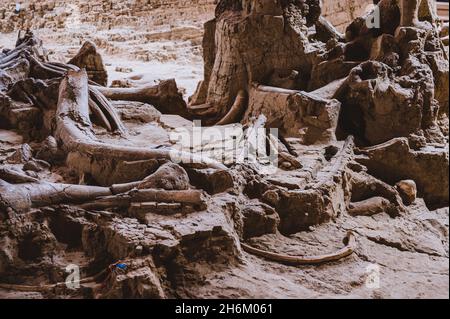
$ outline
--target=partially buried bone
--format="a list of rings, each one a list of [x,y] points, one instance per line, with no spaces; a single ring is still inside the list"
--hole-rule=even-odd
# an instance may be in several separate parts
[[[76,168],[85,173],[95,174],[95,171],[87,171],[90,167],[85,167],[80,163],[80,159],[90,158],[92,163],[99,159],[106,161],[134,161],[154,159],[166,161],[175,161],[187,165],[189,165],[226,169],[224,165],[205,157],[189,153],[177,151],[169,148],[161,149],[147,148],[105,143],[97,139],[92,130],[92,125],[89,116],[88,91],[88,85],[87,76],[84,71],[69,71],[67,75],[63,80],[60,87],[59,99],[56,117],[56,125],[55,136],[57,140],[61,142],[63,148],[68,154],[67,166]]]

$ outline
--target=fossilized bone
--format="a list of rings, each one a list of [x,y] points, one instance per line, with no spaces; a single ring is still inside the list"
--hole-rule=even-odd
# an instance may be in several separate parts
[[[9,183],[15,184],[18,183],[28,183],[39,182],[36,178],[29,176],[17,171],[7,168],[2,168],[4,167],[0,168],[0,179],[1,179]]]
[[[24,34],[22,36],[22,30],[19,30],[16,42],[16,47],[20,47],[22,44],[31,42],[34,44],[42,44],[42,41],[35,37],[34,33],[28,28],[24,30]]]
[[[217,121],[216,119],[218,115],[220,115],[221,110],[220,106],[211,103],[199,104],[191,104],[187,106],[189,113],[195,117],[195,118],[199,118],[205,121],[205,124],[224,125],[240,122],[242,116],[245,112],[245,110],[248,104],[248,93],[244,90],[240,90],[237,95],[233,104],[229,110],[223,118]]]
[[[189,177],[186,171],[180,166],[174,163],[168,162],[160,167],[157,171],[148,177],[147,177],[139,184],[138,189],[161,188],[167,190],[187,190],[190,185]]]
[[[4,65],[11,62],[11,61],[15,60],[21,56],[23,56],[30,52],[32,50],[28,47],[24,47],[17,50],[15,50],[8,52],[8,54],[0,59],[0,68],[4,68]]]
[[[382,197],[373,197],[363,201],[350,203],[349,206],[348,213],[352,216],[371,216],[380,213],[389,211],[390,202],[386,198]]]
[[[23,212],[33,208],[63,203],[86,203],[81,207],[90,209],[128,207],[135,202],[157,202],[190,204],[204,207],[205,199],[202,191],[194,190],[189,190],[189,179],[186,172],[178,165],[171,163],[166,163],[154,173],[141,181],[122,184],[117,184],[105,187],[49,183],[43,182],[8,168],[0,168],[0,208],[11,208],[17,212]]]
[[[97,120],[99,125],[111,132],[113,129],[111,125],[111,124],[101,108],[99,106],[92,98],[93,97],[89,97],[89,105],[90,109],[95,116]]]
[[[89,85],[89,106],[91,111],[95,115],[99,125],[105,128],[109,131],[114,131],[120,134],[124,135],[126,130],[120,118],[108,99],[107,99],[98,91],[97,86]],[[56,69],[48,63],[41,62],[35,57],[30,54],[29,59],[32,62],[34,75],[40,78],[47,79],[44,83],[46,85],[55,81],[59,81],[67,71],[72,70],[76,71],[80,69],[75,67],[73,68],[69,66],[65,69]],[[49,104],[48,96],[45,96],[36,86],[36,80],[32,79],[29,79],[24,82],[16,82],[15,87],[20,89],[30,103],[32,103],[44,109],[49,108],[54,102]]]
[[[13,66],[17,63],[17,60],[15,59],[12,60],[4,62],[6,63],[0,64],[0,69],[3,70],[4,70]]]
[[[37,57],[35,55],[30,48],[26,46],[28,42],[22,44],[23,48],[15,53],[8,56],[10,60],[4,64],[0,66],[0,68],[12,67],[17,61],[17,55],[25,58],[31,63],[31,76],[40,79],[56,79],[64,77],[65,73],[71,70],[76,71],[80,70],[77,66],[69,64],[42,61]],[[91,82],[93,83],[89,86],[90,94],[90,98],[89,105],[92,111],[98,120],[100,125],[110,131],[115,131],[121,134],[125,134],[125,128],[110,102],[98,90],[98,84]],[[32,88],[23,88],[25,94],[28,98],[29,102],[34,103],[39,101],[39,99],[34,99]],[[43,107],[48,107],[48,105],[44,105]]]
[[[193,104],[188,105],[188,109],[190,113],[197,117],[209,117],[213,116],[217,114],[217,108],[211,103],[205,103],[203,104],[197,104],[193,105]]]
[[[15,49],[10,50],[5,54],[0,56],[0,64],[4,63],[4,61],[7,61],[13,59],[18,56],[21,52],[27,51],[27,53],[30,49],[28,48],[32,46],[36,43],[36,39],[29,39],[29,40],[22,43],[14,48]]]
[[[319,39],[327,41],[330,39],[334,39],[339,41],[343,41],[345,39],[345,35],[341,33],[326,19],[322,16],[320,16],[317,21],[316,24],[316,31],[318,35]]]
[[[134,203],[160,202],[161,203],[177,203],[197,206],[202,209],[206,207],[206,199],[202,190],[192,190],[172,191],[148,189],[150,190],[133,190],[129,192],[112,196],[105,196],[83,204],[80,207],[87,210],[103,210],[113,208],[129,208]]]
[[[117,114],[114,108],[108,100],[98,89],[98,87],[90,85],[89,87],[90,97],[96,106],[98,106],[100,110],[100,116],[104,115],[102,122],[106,121],[108,126],[111,127],[110,131],[116,131],[122,134],[124,134],[126,130],[124,125],[123,125],[121,120]]]
[[[110,131],[116,131],[122,134],[125,132],[125,128],[110,102],[97,90],[98,86],[91,85],[89,86],[90,98],[89,105],[92,111],[97,117],[99,120],[101,125]],[[69,65],[48,63],[39,61],[36,57],[30,54],[28,58],[32,63],[38,73],[40,78],[46,78],[63,77],[69,70],[78,71],[80,68]]]
[[[238,94],[234,103],[227,114],[220,120],[214,125],[226,125],[238,122],[240,121],[240,119],[245,111],[248,99],[247,94],[245,91],[241,90]]]
[[[0,176],[8,178],[10,181],[19,184],[12,184],[0,179],[0,208],[5,210],[10,208],[17,212],[25,212],[32,208],[48,206],[65,203],[82,204],[81,207],[87,209],[102,209],[128,207],[133,203],[138,202],[156,202],[189,204],[204,207],[205,203],[205,197],[203,191],[189,189],[181,190],[148,189],[142,188],[148,185],[154,184],[161,178],[160,174],[154,174],[143,181],[113,185],[109,187],[64,184],[40,182],[35,179],[26,179],[20,173],[16,174],[3,168],[0,172]]]
[[[179,91],[174,79],[171,80],[166,80],[161,82],[157,85],[151,86],[146,86],[135,88],[115,88],[97,87],[98,91],[102,93],[107,98],[113,100],[136,101],[150,104],[154,106],[163,113],[176,114],[190,119],[190,115],[187,111],[186,105]]]
[[[58,184],[42,182],[40,183],[11,184],[4,181],[0,180],[0,206],[4,209],[10,208],[17,212],[25,212],[32,208],[52,205],[62,203],[70,203],[83,202],[103,196],[112,195],[111,188],[93,186]]]
[[[58,288],[67,288],[67,282],[59,282],[54,284],[36,285],[18,285],[14,284],[0,283],[0,289],[24,292],[44,292]],[[98,282],[101,278],[105,276],[110,269],[110,266],[100,271],[98,274],[88,277],[72,282],[75,284],[81,284],[79,285]]]
[[[356,248],[356,240],[354,234],[350,231],[347,235],[345,239],[347,243],[345,247],[341,249],[336,252],[328,254],[316,256],[309,256],[301,257],[288,255],[266,251],[256,248],[244,243],[240,243],[245,252],[264,258],[271,261],[293,265],[310,265],[321,264],[340,260],[353,254]]]
[[[1,70],[3,70],[5,75],[9,77],[13,84],[16,81],[21,80],[27,77],[28,77],[29,69],[29,63],[27,59],[23,57],[18,58],[20,59],[13,60],[6,64],[4,68],[0,69]]]
[[[284,140],[283,142],[282,138],[277,137],[269,133],[267,139],[271,149],[276,149],[278,154],[278,159],[279,163],[289,163],[290,167],[290,169],[299,169],[303,167],[303,166],[297,158],[297,155],[293,154],[291,154],[291,150],[286,146],[285,142],[288,143]]]
[[[27,53],[26,56],[28,60],[29,60],[31,64],[31,68],[30,75],[37,78],[42,79],[49,79],[53,78],[60,77],[65,73],[60,70],[56,69],[48,65],[44,62],[42,62],[36,57],[32,54]]]
[[[118,145],[104,143],[96,139],[91,129],[92,125],[89,117],[88,94],[88,85],[87,76],[85,71],[68,71],[67,75],[61,82],[58,106],[56,114],[56,127],[55,136],[61,143],[64,150],[68,153],[67,166],[77,168],[82,172],[86,169],[79,164],[79,158],[89,158],[94,161],[100,158],[106,161],[122,160],[123,161],[132,161],[154,159],[173,161],[178,161],[186,165],[203,166],[226,170],[224,165],[205,157],[185,152],[181,152],[171,149],[157,149]],[[92,174],[96,172],[86,172]]]
[[[390,185],[364,172],[352,172],[350,182],[351,186],[352,196],[355,201],[349,205],[349,213],[353,215],[371,214],[372,211],[375,214],[383,211],[387,213],[392,217],[396,217],[406,212],[406,209],[400,195],[396,189]],[[356,160],[360,161],[359,158]]]

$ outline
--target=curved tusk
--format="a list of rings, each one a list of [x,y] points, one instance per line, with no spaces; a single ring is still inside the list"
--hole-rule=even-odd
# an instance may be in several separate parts
[[[215,106],[211,103],[207,103],[203,104],[193,105],[188,105],[188,112],[196,116],[212,116],[216,114],[217,110]]]
[[[246,244],[241,243],[242,248],[249,253],[272,261],[294,265],[316,265],[339,260],[352,255],[356,248],[356,240],[353,232],[349,231],[346,237],[347,245],[340,250],[334,253],[323,255],[318,256],[300,257],[281,254],[266,251],[258,249]]]
[[[118,115],[108,99],[94,86],[89,85],[89,89],[90,99],[97,105],[110,125],[111,129],[117,131],[121,134],[125,134],[126,129]]]
[[[226,125],[238,122],[240,117],[244,112],[247,104],[248,98],[246,91],[242,90],[240,91],[239,91],[234,103],[227,114],[220,120],[214,125]]]

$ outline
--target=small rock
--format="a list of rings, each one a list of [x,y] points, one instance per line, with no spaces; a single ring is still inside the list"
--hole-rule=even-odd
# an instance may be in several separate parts
[[[263,200],[267,203],[275,207],[277,206],[280,200],[280,196],[279,195],[276,191],[271,190],[267,190],[263,195]]]
[[[142,255],[143,251],[143,246],[141,245],[139,245],[135,247],[135,254],[138,256]]]
[[[131,85],[130,81],[124,79],[120,79],[118,80],[113,80],[111,84],[111,87],[116,88],[128,88],[132,87],[132,83]]]
[[[48,169],[50,166],[50,164],[44,161],[40,160],[35,160],[33,159],[24,164],[23,169],[23,170],[27,171],[40,172],[44,170],[44,169]]]
[[[117,111],[123,120],[141,123],[145,123],[158,122],[162,114],[153,106],[149,104],[138,102],[119,101],[115,101],[113,104],[117,110]],[[130,87],[128,86],[122,85],[117,87]]]
[[[327,146],[325,149],[324,155],[327,161],[331,161],[338,153],[339,152],[339,148],[333,145],[329,145],[331,146]]]
[[[55,159],[56,156],[58,152],[58,147],[57,142],[54,137],[50,136],[44,140],[40,146],[40,149],[37,151],[36,158],[50,162]]]
[[[188,175],[184,169],[180,166],[174,163],[166,163],[159,168],[155,173],[144,179],[142,183],[137,187],[140,189],[145,189],[156,188],[168,190],[185,190],[189,188],[189,179]]]
[[[285,170],[290,170],[292,168],[292,164],[288,162],[285,162],[281,163],[281,168]]]
[[[130,73],[134,71],[133,70],[132,68],[124,67],[117,66],[115,69],[116,72],[126,73]]]
[[[396,184],[396,188],[402,198],[405,205],[410,205],[414,203],[417,197],[417,186],[414,180],[402,180]]]

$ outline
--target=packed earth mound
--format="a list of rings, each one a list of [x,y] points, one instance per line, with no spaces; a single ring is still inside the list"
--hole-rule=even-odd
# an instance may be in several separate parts
[[[4,49],[0,56],[0,298],[316,298],[345,297],[368,298],[448,298],[449,255],[448,48],[442,40],[447,30],[433,12],[431,1],[381,0],[368,15],[355,19],[342,33],[323,16],[320,0],[220,0],[213,19],[205,23],[203,41],[204,77],[187,102],[172,75],[155,84],[110,85],[108,70],[95,42],[87,41],[66,62],[54,59],[41,39],[30,31],[20,33],[14,48]],[[369,28],[374,15],[379,15],[380,27]]]

